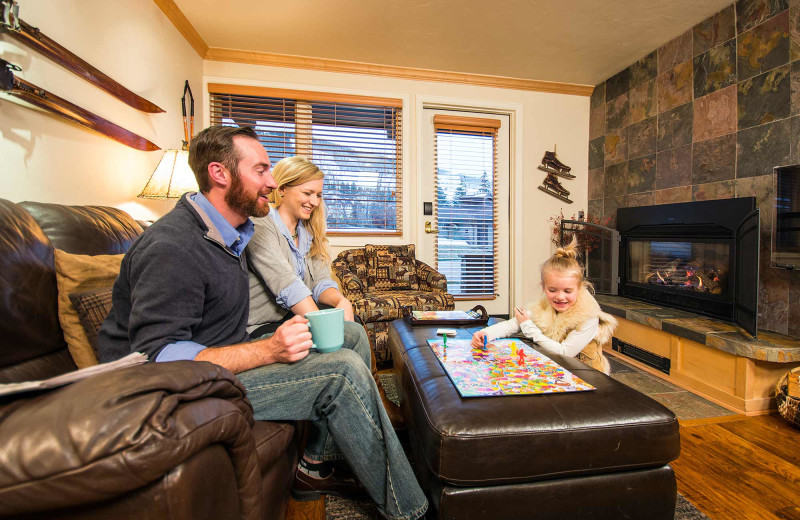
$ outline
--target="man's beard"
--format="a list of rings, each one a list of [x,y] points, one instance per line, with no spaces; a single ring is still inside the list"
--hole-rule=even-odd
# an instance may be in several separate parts
[[[228,206],[246,216],[259,217],[266,216],[269,212],[269,204],[261,201],[259,191],[252,195],[246,192],[240,178],[238,172],[232,172],[232,177],[230,189],[225,193],[225,201]]]

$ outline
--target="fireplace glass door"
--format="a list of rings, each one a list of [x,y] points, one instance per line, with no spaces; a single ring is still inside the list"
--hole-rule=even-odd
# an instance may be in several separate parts
[[[637,284],[641,284],[651,288],[679,292],[684,294],[689,293],[695,296],[704,296],[730,298],[728,283],[731,260],[730,256],[731,244],[727,241],[720,242],[639,240],[633,239],[628,242],[629,262],[628,281]]]

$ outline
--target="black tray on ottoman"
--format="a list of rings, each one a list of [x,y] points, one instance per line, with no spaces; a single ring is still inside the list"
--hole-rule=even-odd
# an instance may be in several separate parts
[[[395,320],[389,328],[389,342],[402,410],[409,427],[412,462],[437,518],[463,520],[493,518],[504,519],[640,518],[673,520],[677,486],[669,462],[677,458],[681,448],[677,421],[673,413],[657,402],[570,357],[548,356],[595,387],[595,391],[525,396],[462,398],[425,341],[435,337],[436,327],[412,327],[404,320]],[[480,327],[458,329],[458,338],[467,339]]]

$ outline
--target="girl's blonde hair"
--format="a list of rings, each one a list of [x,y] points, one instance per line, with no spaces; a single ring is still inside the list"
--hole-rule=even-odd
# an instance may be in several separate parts
[[[591,289],[591,283],[584,279],[583,269],[577,260],[578,252],[578,245],[576,237],[574,235],[571,241],[566,247],[559,247],[553,255],[545,261],[541,268],[542,283],[544,283],[544,277],[547,272],[553,272],[570,274],[576,277],[580,286]]]
[[[269,200],[274,208],[279,208],[283,202],[283,198],[279,190],[300,185],[310,181],[324,179],[325,175],[316,165],[306,158],[301,156],[291,156],[280,160],[274,167],[272,174],[279,188],[273,190],[269,196]],[[313,239],[309,253],[311,257],[321,257],[325,262],[330,263],[330,256],[326,234],[326,208],[323,200],[312,212],[310,217],[305,226]]]

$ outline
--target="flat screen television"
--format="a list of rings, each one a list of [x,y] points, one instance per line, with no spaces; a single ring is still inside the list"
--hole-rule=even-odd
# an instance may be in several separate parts
[[[772,220],[772,231],[771,262],[772,266],[790,269],[800,269],[800,165],[774,167],[774,208]]]

